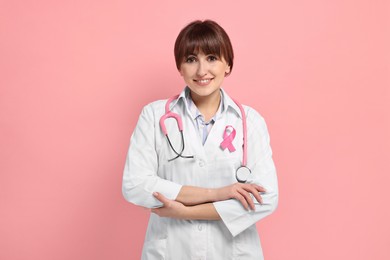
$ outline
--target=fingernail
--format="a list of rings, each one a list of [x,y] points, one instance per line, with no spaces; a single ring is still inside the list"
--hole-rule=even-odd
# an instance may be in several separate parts
[[[153,192],[153,194],[154,196],[158,196],[158,193],[157,192]]]

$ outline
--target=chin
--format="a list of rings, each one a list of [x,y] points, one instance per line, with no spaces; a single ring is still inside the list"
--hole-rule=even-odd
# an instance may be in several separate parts
[[[200,94],[201,93],[208,93],[210,94],[221,88],[215,85],[217,84],[212,84],[205,86],[203,86],[195,84],[187,84],[187,85],[191,90],[192,91]]]
[[[190,86],[191,92],[193,92],[199,96],[200,96],[204,97],[209,96],[216,92],[220,90],[220,88],[205,88],[199,87],[191,88]]]

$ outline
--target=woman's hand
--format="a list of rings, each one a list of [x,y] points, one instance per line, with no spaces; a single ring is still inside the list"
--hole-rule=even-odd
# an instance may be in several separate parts
[[[167,199],[167,198],[160,193],[155,192],[154,191],[153,196],[161,202],[163,203],[163,206],[159,208],[155,208],[151,209],[151,212],[156,214],[161,217],[169,217],[171,218],[182,219],[186,218],[187,208],[186,206],[181,203],[177,201]]]
[[[216,200],[218,201],[230,199],[236,199],[243,205],[245,209],[249,210],[249,206],[254,211],[255,207],[253,200],[250,195],[251,193],[261,205],[263,200],[259,194],[261,192],[266,192],[265,188],[255,184],[243,183],[234,183],[234,184],[220,188],[216,189]]]

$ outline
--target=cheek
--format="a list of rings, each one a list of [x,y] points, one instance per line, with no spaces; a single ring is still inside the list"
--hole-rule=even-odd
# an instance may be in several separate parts
[[[181,66],[179,70],[180,75],[184,77],[185,73],[185,71],[182,66]]]
[[[191,78],[189,74],[187,73],[183,73],[182,76],[184,80],[187,80]]]
[[[224,67],[220,67],[216,69],[215,72],[216,76],[220,77],[224,77],[225,75],[226,69]]]
[[[187,66],[188,67],[182,67],[180,71],[180,73],[184,78],[189,77],[191,77],[193,74],[193,70],[192,68]]]

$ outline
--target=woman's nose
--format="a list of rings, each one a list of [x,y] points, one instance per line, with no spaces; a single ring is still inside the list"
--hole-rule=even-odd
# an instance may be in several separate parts
[[[207,74],[208,66],[207,68],[207,63],[203,61],[199,61],[198,64],[197,72],[197,76],[202,77],[206,75]]]

